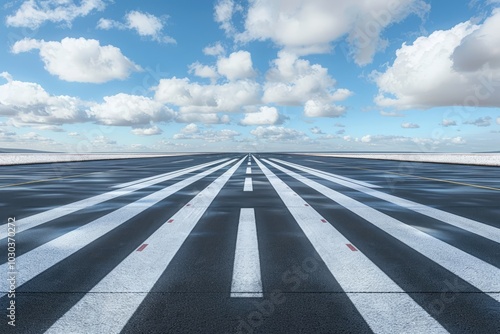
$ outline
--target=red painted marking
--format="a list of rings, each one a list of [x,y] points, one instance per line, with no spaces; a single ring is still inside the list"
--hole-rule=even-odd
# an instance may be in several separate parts
[[[321,219],[321,222],[326,223],[328,222],[324,219]]]
[[[167,223],[171,223],[175,220],[173,219],[171,219],[167,221]]]
[[[148,245],[149,244],[144,244],[140,246],[140,247],[136,250],[140,252],[144,250]]]
[[[348,248],[352,251],[359,251],[351,244],[346,244]]]

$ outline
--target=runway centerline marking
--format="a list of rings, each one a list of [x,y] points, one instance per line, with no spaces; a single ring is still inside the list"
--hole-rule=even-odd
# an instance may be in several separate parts
[[[252,172],[251,167],[247,167],[246,172],[246,174],[252,174]]]
[[[248,192],[254,191],[253,190],[252,177],[246,177],[244,183],[244,187],[243,191]]]
[[[253,208],[242,208],[240,212],[235,253],[235,256],[230,296],[234,298],[249,297],[259,298],[263,297],[262,288],[261,273],[255,217],[255,213]]]

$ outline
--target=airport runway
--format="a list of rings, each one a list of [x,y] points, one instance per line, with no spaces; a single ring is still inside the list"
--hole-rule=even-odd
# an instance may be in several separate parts
[[[1,333],[374,333],[500,333],[500,168],[475,166],[387,161],[280,154],[211,154],[203,155],[0,167],[0,264]]]

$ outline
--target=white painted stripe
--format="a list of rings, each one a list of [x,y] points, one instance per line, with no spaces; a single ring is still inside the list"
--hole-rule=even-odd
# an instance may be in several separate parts
[[[157,178],[152,179],[120,189],[98,195],[65,205],[46,211],[21,219],[17,221],[17,233],[19,233],[50,221],[75,212],[101,203],[130,193],[186,174],[227,160],[228,159],[222,159],[220,160],[214,161],[168,173],[161,175]],[[5,238],[4,234],[6,231],[1,231],[1,238]]]
[[[379,333],[446,333],[445,329],[422,308],[379,268],[360,251],[353,252],[345,245],[352,243],[335,229],[333,225],[322,223],[323,217],[313,208],[306,203],[302,198],[266,167],[256,159],[257,163],[288,209],[327,267],[360,313],[374,332]]]
[[[20,286],[42,272],[66,258],[100,237],[164,199],[189,185],[234,162],[236,160],[231,160],[201,173],[197,174],[151,194],[97,219],[46,243],[22,255],[17,257],[19,263],[23,263],[23,270],[18,276],[16,282],[18,286]],[[0,266],[0,273],[6,277],[8,273],[7,267],[8,262]],[[6,293],[0,293],[1,298]]]
[[[251,167],[247,167],[246,172],[246,174],[252,174],[252,172]]]
[[[376,185],[366,182],[335,174],[319,170],[314,169],[314,171],[318,173],[322,173],[331,177],[339,179],[359,185],[370,188],[381,188],[380,186]],[[313,160],[305,160],[308,161],[317,163],[328,164],[325,162],[317,161]],[[285,162],[282,160],[276,159],[274,158],[269,159],[274,161],[281,162]],[[302,167],[307,168],[312,170],[312,168],[301,166]]]
[[[192,161],[195,159],[188,159],[184,160],[176,161],[170,163],[170,164],[174,164],[184,162]]]
[[[137,180],[132,181],[125,183],[112,186],[111,188],[122,188],[137,184],[151,180],[168,175],[175,173],[180,171],[174,171],[166,173],[157,175]],[[169,164],[174,164],[178,163],[191,161],[195,159],[185,159],[187,160],[176,161],[168,163]]]
[[[149,245],[141,252],[134,251],[106,276],[87,294],[55,323],[50,327],[46,333],[79,333],[84,328],[86,333],[119,333],[123,328],[168,266],[171,261],[202,216],[220,191],[244,160],[243,158],[190,201],[192,205],[184,207],[171,217],[172,223],[165,223],[147,239],[142,243]]]
[[[240,212],[240,217],[239,221],[234,264],[230,297],[263,297],[262,289],[261,272],[257,233],[255,219],[255,213],[253,208],[242,208]]]
[[[280,160],[272,159],[283,164],[306,172],[324,179],[344,186],[364,193],[397,205],[454,226],[488,239],[500,243],[500,229],[494,227],[483,223],[434,208],[415,202],[397,197],[383,192],[367,188],[360,185],[355,185],[344,182],[328,175],[328,173],[319,171],[311,168]]]
[[[153,176],[137,180],[134,180],[129,182],[116,185],[112,186],[111,188],[117,189],[118,188],[123,188],[130,187],[130,186],[138,184],[163,177],[177,172],[179,171],[171,171],[173,172],[162,173],[164,174],[153,175]]]
[[[251,162],[248,162],[247,165],[250,166],[251,166]]]
[[[494,298],[499,298],[492,293],[500,291],[500,269],[440,240],[377,210],[325,186],[269,161],[267,163],[319,192],[367,221],[413,249],[461,278],[485,293]],[[500,302],[500,298],[495,300]]]
[[[244,191],[253,191],[253,189],[252,178],[248,177],[246,179],[245,177],[244,186]]]

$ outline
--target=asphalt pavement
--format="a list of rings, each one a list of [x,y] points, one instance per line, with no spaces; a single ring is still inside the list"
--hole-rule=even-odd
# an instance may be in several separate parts
[[[1,280],[0,307],[4,315],[0,327],[2,333],[387,333],[500,333],[500,167],[494,167],[326,157],[295,154],[231,154],[227,153],[135,159],[38,164],[0,167],[0,276]]]

